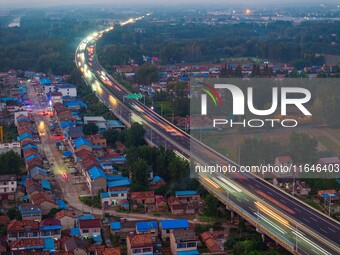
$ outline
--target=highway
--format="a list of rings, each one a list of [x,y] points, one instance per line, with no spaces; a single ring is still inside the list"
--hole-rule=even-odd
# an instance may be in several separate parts
[[[339,223],[272,185],[266,181],[250,173],[230,173],[224,174],[220,173],[215,175],[202,174],[198,176],[201,183],[206,188],[230,209],[239,214],[252,224],[257,227],[258,231],[270,237],[292,253],[297,254],[340,254],[340,227]],[[113,30],[113,27],[93,34],[83,40],[78,47],[75,56],[76,65],[82,73],[87,84],[91,86],[93,90],[102,102],[109,107],[122,122],[128,126],[133,122],[138,122],[144,125],[146,132],[145,138],[150,144],[172,150],[178,155],[188,159],[194,164],[201,165],[217,164],[238,166],[234,162],[198,141],[160,116],[151,109],[136,99],[127,99],[126,95],[130,93],[103,69],[94,55],[96,42],[100,39],[103,33]]]

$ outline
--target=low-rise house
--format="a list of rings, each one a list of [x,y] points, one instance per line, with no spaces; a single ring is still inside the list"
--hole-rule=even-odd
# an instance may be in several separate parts
[[[136,225],[136,233],[139,234],[143,234],[150,233],[153,239],[155,239],[158,235],[158,222],[156,221],[149,221],[145,222],[137,222]]]
[[[170,237],[170,235],[175,229],[186,230],[190,227],[189,226],[188,219],[179,219],[175,220],[160,220],[159,226],[160,224],[160,232],[162,240],[165,241],[169,239]]]
[[[0,194],[9,193],[15,193],[17,186],[17,179],[16,175],[9,174],[11,175],[0,175]]]
[[[18,208],[21,214],[23,220],[28,220],[41,221],[42,217],[42,212],[39,206],[40,205],[27,204],[25,204],[18,207]]]
[[[87,253],[87,251],[85,243],[79,238],[75,237],[72,237],[70,238],[64,242],[64,247],[65,251],[69,252],[73,252],[74,255],[86,255]]]
[[[86,237],[99,236],[101,235],[101,227],[100,220],[98,219],[93,219],[91,220],[79,220],[79,226],[80,232],[82,237]]]
[[[159,195],[155,195],[155,199],[156,207],[158,212],[164,212],[168,210],[168,206],[165,198],[163,197],[165,196]]]
[[[159,176],[154,176],[151,183],[150,182],[149,189],[151,190],[155,190],[159,188],[160,186],[165,185],[166,185],[166,183],[163,178],[162,178]]]
[[[100,193],[101,203],[107,206],[120,204],[119,203],[119,202],[127,199],[128,197],[128,191],[124,189],[122,190],[118,190],[114,191],[104,192]]]
[[[136,234],[132,233],[128,235],[127,240],[127,254],[130,255],[134,254],[137,255],[152,255],[153,253],[153,247],[152,238],[151,234]]]
[[[224,245],[225,237],[224,232],[220,230],[214,231],[212,228],[211,230],[204,232],[200,235],[200,237],[203,243],[205,243],[205,244],[209,250],[210,253],[220,253],[224,252]]]
[[[326,158],[321,158],[316,162],[319,164],[324,165],[322,166],[327,165],[333,165],[340,164],[340,159],[337,157],[324,157]]]
[[[121,230],[121,223],[119,222],[110,222],[110,230],[112,234],[115,234]]]
[[[194,231],[190,229],[183,230],[181,229],[175,229],[170,235],[170,245],[172,254],[184,255],[185,254],[196,254],[198,255],[199,253],[197,250],[197,243],[198,243],[196,235]]]
[[[75,140],[74,141],[74,152],[77,152],[83,149],[87,150],[92,152],[92,145],[89,140],[88,140],[84,138],[79,138]]]
[[[39,205],[43,215],[45,215],[49,213],[51,209],[56,208],[57,210],[58,206],[56,202],[50,194],[43,192],[39,192],[32,195],[30,195],[30,199],[31,203],[35,205]]]
[[[12,241],[29,238],[39,238],[39,222],[31,220],[12,220],[7,227],[7,237],[8,241]]]
[[[103,133],[107,128],[107,126],[105,118],[101,116],[84,116],[84,124],[93,123],[99,128],[100,133]]]
[[[201,199],[199,194],[195,191],[190,190],[186,190],[184,191],[175,191],[175,195],[178,200],[183,204],[193,204],[201,202]]]
[[[120,247],[113,247],[113,248],[101,246],[102,247],[95,247],[95,251],[94,255],[121,255],[121,252]]]
[[[58,219],[48,218],[42,220],[39,225],[40,235],[40,237],[45,238],[50,237],[54,239],[58,239],[61,238],[61,231],[62,227],[60,222]]]
[[[44,251],[45,245],[44,239],[40,238],[26,238],[21,240],[13,241],[10,245],[10,250],[12,255],[25,254],[32,254],[35,252],[40,253]],[[23,252],[24,250],[24,254]]]
[[[284,167],[288,166],[289,167],[293,165],[293,161],[290,156],[279,156],[275,158],[275,160],[274,164],[277,166],[286,166]]]
[[[104,190],[105,192],[107,189],[107,183],[106,176],[102,169],[95,166],[90,169],[89,170],[86,175],[86,178],[91,194],[98,194],[99,192]]]
[[[47,170],[44,169],[44,168],[37,166],[33,168],[29,171],[29,177],[36,180],[46,180],[48,178],[48,174]]]
[[[130,196],[131,200],[135,201],[139,204],[154,204],[155,202],[155,196],[154,191],[146,191],[142,192],[131,192]]]
[[[94,135],[89,135],[85,137],[90,141],[93,146],[100,146],[104,148],[108,147],[107,146],[107,142],[105,138],[101,134],[98,134]]]
[[[70,229],[75,227],[76,220],[72,212],[65,210],[61,210],[55,214],[55,219],[59,220],[61,224],[62,228],[62,230]]]

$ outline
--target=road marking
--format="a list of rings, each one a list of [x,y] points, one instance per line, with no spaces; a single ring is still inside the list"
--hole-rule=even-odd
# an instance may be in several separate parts
[[[311,222],[305,218],[302,219],[309,223]]]
[[[245,200],[249,202],[249,198],[248,200],[245,196],[244,198]]]
[[[238,198],[236,198],[238,202],[242,203],[240,199]]]
[[[285,204],[287,204],[287,202],[285,200],[281,199],[280,200],[281,202]]]
[[[335,233],[337,232],[335,230],[328,227],[329,230]]]
[[[311,217],[310,218],[310,219],[316,222],[317,222],[317,220]]]
[[[272,193],[268,191],[267,193],[270,195],[274,195]]]
[[[255,209],[250,206],[247,207],[252,211],[255,212]]]
[[[321,228],[320,229],[321,231],[327,234],[328,232],[325,230]]]
[[[299,212],[301,212],[301,210],[300,210],[295,207],[294,209]]]

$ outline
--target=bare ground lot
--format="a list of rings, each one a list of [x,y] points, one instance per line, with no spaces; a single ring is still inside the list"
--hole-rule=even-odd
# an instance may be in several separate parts
[[[318,141],[318,151],[330,151],[336,156],[340,157],[340,128],[333,129],[329,128],[303,127],[295,129],[276,129],[268,131],[255,132],[251,131],[242,133],[241,132],[219,131],[201,131],[201,141],[225,155],[232,159],[236,161],[238,157],[238,149],[243,142],[245,138],[249,138],[254,137],[259,139],[268,140],[279,143],[287,147],[289,143],[289,137],[292,132],[305,132]],[[197,131],[194,136],[198,139],[200,137]]]

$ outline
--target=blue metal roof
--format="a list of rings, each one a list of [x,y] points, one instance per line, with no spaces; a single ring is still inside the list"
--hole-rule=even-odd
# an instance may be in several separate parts
[[[66,102],[63,103],[63,104],[68,107],[80,107],[78,102],[77,102],[73,100]]]
[[[189,228],[189,226],[188,219],[179,219],[177,220],[160,220],[160,224],[163,230],[164,229],[174,229]]]
[[[34,158],[39,158],[37,155],[33,154],[30,155],[25,158],[25,161],[28,161]]]
[[[153,228],[158,229],[158,225],[157,221],[150,221],[148,222],[137,222],[136,224],[136,228],[138,232],[146,232],[150,229]]]
[[[100,195],[101,198],[109,198],[110,196],[111,195],[107,192],[101,192]]]
[[[178,255],[199,255],[199,252],[196,250],[190,250],[192,251],[187,251],[177,252]]]
[[[178,196],[184,196],[197,195],[197,192],[192,190],[186,190],[182,191],[175,191],[175,195]]]
[[[335,197],[336,195],[336,193],[331,193],[329,194],[322,194],[322,197],[327,198]]]
[[[45,189],[51,190],[51,186],[49,181],[48,183],[48,181],[43,179],[44,180],[41,180],[42,187]]]
[[[95,166],[91,168],[88,172],[92,180],[94,180],[100,177],[105,178],[106,178],[105,174],[102,169],[99,168]]]
[[[110,225],[111,230],[120,230],[121,228],[121,223],[119,222],[111,222]]]
[[[52,81],[50,79],[46,78],[42,78],[41,80],[40,78],[40,83],[43,85],[51,85],[52,83]]]
[[[131,185],[131,181],[126,177],[125,178],[120,180],[108,182],[107,185],[110,188],[116,187],[125,186]]]
[[[57,202],[58,205],[58,209],[62,209],[67,210],[68,208],[68,207],[64,200],[58,199]]]
[[[70,231],[71,236],[80,236],[80,229],[78,228],[71,228]]]
[[[38,229],[45,231],[43,230],[58,230],[62,229],[62,226],[60,225],[53,225],[51,226],[42,226]]]
[[[93,215],[91,214],[84,214],[86,215],[81,215],[77,216],[77,219],[80,220],[88,220],[93,219]]]
[[[39,148],[35,145],[33,144],[28,144],[23,147],[23,151],[27,150],[28,149],[32,148],[36,150]]]
[[[125,127],[123,123],[121,121],[117,120],[107,120],[107,123],[108,127]]]
[[[22,134],[18,137],[20,142],[22,140],[24,139],[27,138],[33,139],[33,137],[30,133],[26,132]]]
[[[63,121],[65,122],[61,122],[60,125],[62,129],[67,128],[65,127],[75,126],[75,123],[73,122],[69,122]]]
[[[155,176],[154,175],[153,182],[157,183],[156,182],[162,181],[163,183],[164,179],[159,176]]]
[[[63,157],[71,157],[72,156],[72,152],[70,151],[64,151],[63,153]]]
[[[99,235],[95,235],[97,236],[92,236],[92,239],[97,243],[102,243],[103,241],[101,236]]]
[[[75,148],[78,148],[83,145],[88,145],[86,146],[92,147],[92,146],[91,142],[84,138],[79,138],[75,140],[74,141]]]
[[[108,181],[114,181],[121,180],[125,178],[127,178],[122,176],[123,175],[108,175],[110,176],[106,175],[107,182]]]

